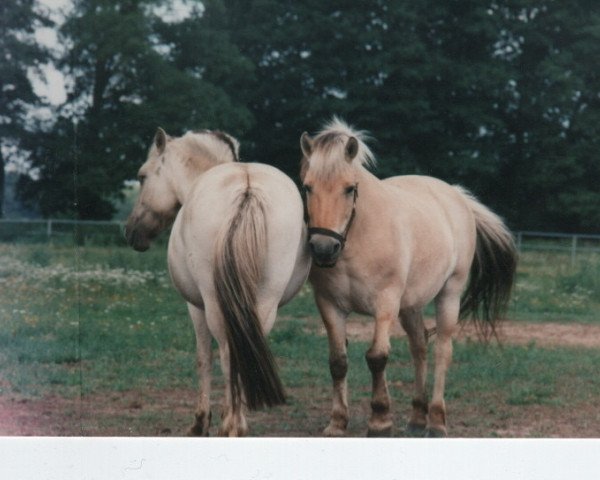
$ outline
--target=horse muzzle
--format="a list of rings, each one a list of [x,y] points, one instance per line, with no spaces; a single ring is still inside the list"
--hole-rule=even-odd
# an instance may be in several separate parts
[[[147,235],[143,233],[140,229],[133,227],[128,224],[125,228],[125,237],[127,242],[130,247],[139,252],[143,252],[149,249],[150,245],[150,240]]]
[[[125,238],[129,246],[135,250],[141,252],[143,252],[149,249],[151,242],[156,236],[154,225],[150,226],[146,222],[148,215],[143,215],[142,217],[138,216],[132,217],[129,218],[125,226],[124,232]]]
[[[343,241],[340,239],[334,236],[321,233],[312,233],[309,238],[309,246],[311,254],[316,265],[320,267],[327,268],[334,267],[340,255],[343,248]]]

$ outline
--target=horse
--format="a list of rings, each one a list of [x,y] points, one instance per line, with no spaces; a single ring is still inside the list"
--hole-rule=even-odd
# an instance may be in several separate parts
[[[365,132],[355,130],[335,116],[314,138],[303,132],[300,141],[302,155],[300,174],[304,190],[310,249],[313,260],[309,280],[328,335],[330,372],[333,383],[333,404],[329,423],[323,432],[325,436],[340,436],[345,434],[349,417],[346,378],[348,367],[345,325],[348,315],[352,312],[374,316],[374,333],[372,342],[365,356],[372,378],[371,414],[368,423],[368,436],[390,436],[392,431],[389,394],[385,376],[385,369],[390,349],[389,334],[392,323],[398,319],[406,332],[415,369],[415,395],[412,401],[412,412],[405,433],[417,436],[447,436],[446,409],[444,398],[445,379],[452,355],[452,337],[461,319],[471,315],[485,338],[489,339],[508,302],[514,281],[517,258],[513,237],[501,219],[464,189],[427,176],[410,175],[379,179],[368,170],[376,161],[365,141]],[[423,308],[433,299],[436,310],[435,366],[432,397],[429,403],[426,386],[428,332],[423,323]]]
[[[126,240],[135,250],[146,251],[156,236],[172,224],[168,245],[168,267],[173,284],[185,300],[195,329],[200,390],[193,424],[187,434],[208,437],[211,420],[210,402],[212,359],[211,338],[218,343],[222,371],[225,378],[225,397],[219,436],[244,436],[248,430],[244,410],[275,406],[285,402],[285,395],[274,359],[265,338],[275,322],[278,307],[286,303],[300,290],[308,275],[311,259],[308,251],[306,227],[303,221],[303,203],[298,189],[292,180],[276,168],[265,164],[239,162],[239,143],[230,135],[217,131],[188,132],[181,137],[172,137],[159,127],[150,148],[147,159],[139,170],[140,193],[125,226]]]

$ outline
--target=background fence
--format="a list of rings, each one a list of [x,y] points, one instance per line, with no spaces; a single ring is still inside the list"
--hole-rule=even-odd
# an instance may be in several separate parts
[[[47,242],[104,245],[126,245],[124,234],[124,222],[108,221],[81,221],[56,219],[40,220],[15,220],[1,219],[0,224],[0,242]],[[550,232],[518,231],[515,236],[519,251],[550,251],[561,252],[570,256],[572,264],[580,254],[600,253],[600,235],[554,233]],[[167,236],[163,235],[158,241],[163,241]]]
[[[57,219],[39,220],[14,220],[2,219],[0,223],[0,242],[22,242],[31,243],[48,242],[86,244],[111,245],[125,245],[124,231],[124,223],[112,221],[82,221]]]

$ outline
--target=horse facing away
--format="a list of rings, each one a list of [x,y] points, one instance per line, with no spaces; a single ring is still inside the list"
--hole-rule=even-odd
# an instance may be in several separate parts
[[[348,420],[346,319],[351,311],[374,316],[375,321],[373,341],[365,356],[372,375],[372,411],[368,424],[368,436],[386,436],[391,434],[390,399],[385,377],[385,368],[390,350],[389,329],[398,317],[407,335],[415,369],[416,392],[407,431],[412,435],[446,436],[445,377],[452,357],[452,336],[458,325],[459,316],[472,316],[484,332],[491,332],[507,304],[514,280],[517,255],[512,236],[500,219],[463,189],[427,176],[400,176],[379,180],[364,167],[375,162],[362,134],[336,118],[313,138],[304,132],[301,138],[302,153],[301,176],[306,196],[306,209],[309,221],[309,245],[314,262],[309,278],[313,286],[315,298],[328,334],[330,354],[329,363],[333,384],[333,405],[330,422],[323,432],[328,436],[344,435]],[[436,314],[435,369],[432,397],[429,404],[426,388],[427,368],[427,333],[423,323],[422,309],[430,300],[435,300]]]
[[[146,160],[138,172],[142,190],[128,219],[125,231],[128,242],[135,250],[145,251],[152,239],[174,221],[168,245],[168,266],[173,283],[187,302],[195,330],[200,391],[194,423],[189,434],[208,436],[211,418],[210,405],[212,358],[211,337],[217,340],[226,387],[220,435],[239,436],[248,433],[243,403],[251,409],[284,403],[284,393],[272,355],[264,337],[273,326],[278,307],[291,299],[302,286],[308,274],[310,263],[301,197],[294,183],[276,168],[258,163],[237,163],[239,143],[230,135],[214,131],[190,132],[179,138],[172,138],[159,128]]]

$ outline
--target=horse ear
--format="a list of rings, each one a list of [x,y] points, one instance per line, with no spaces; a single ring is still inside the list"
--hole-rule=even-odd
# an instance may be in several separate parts
[[[168,136],[164,130],[160,127],[158,127],[154,138],[154,143],[160,155],[161,154],[163,153],[167,142],[167,138]]]
[[[307,157],[303,157],[300,164],[300,180],[303,182],[309,167]]]
[[[313,145],[312,140],[306,131],[301,136],[300,143],[301,149],[305,157],[305,158],[309,158],[312,153]]]
[[[351,162],[356,156],[358,154],[359,146],[357,139],[354,137],[349,137],[349,138],[346,144],[345,151],[345,157],[348,162]]]

